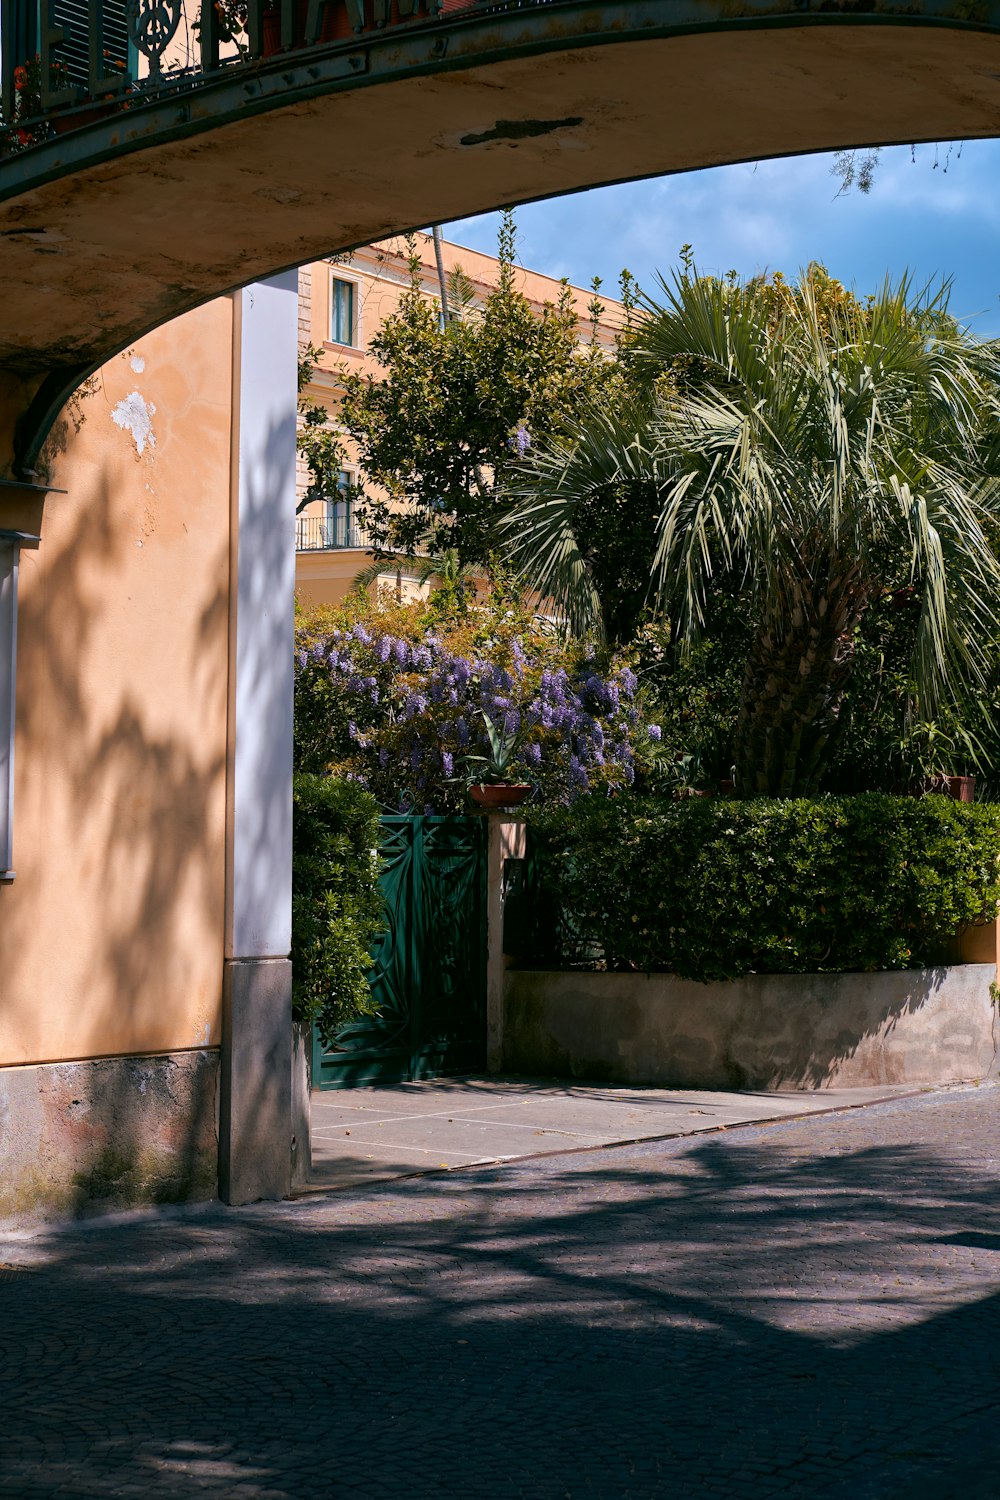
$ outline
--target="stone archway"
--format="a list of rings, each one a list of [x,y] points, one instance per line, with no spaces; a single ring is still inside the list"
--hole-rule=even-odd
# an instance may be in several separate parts
[[[719,1],[690,8],[673,0],[532,0],[514,5],[453,4],[431,14],[384,26],[356,0],[330,0],[341,37],[205,73],[196,70],[126,101],[131,106],[0,160],[0,233],[4,246],[4,303],[0,316],[0,475],[29,472],[46,432],[67,395],[89,371],[141,333],[220,293],[304,261],[421,225],[610,182],[744,159],[872,143],[993,135],[1000,130],[1000,24],[968,18],[968,7],[934,1],[917,14],[903,4],[859,12],[852,2],[813,13],[799,2],[743,12]]]
[[[291,611],[291,567],[278,539],[291,526],[290,477],[294,461],[295,288],[282,269],[419,225],[609,182],[748,158],[868,143],[1000,134],[1000,24],[970,22],[934,0],[925,12],[794,9],[738,14],[718,0],[688,7],[679,0],[529,0],[516,4],[471,4],[209,73],[192,73],[119,111],[0,159],[0,481],[28,491],[39,449],[66,398],[85,376],[141,335],[235,287],[248,287],[234,302],[234,376],[246,414],[233,467],[225,585],[229,655],[217,648],[212,667],[230,688],[229,716],[220,729],[227,796],[225,985],[223,1185],[231,1201],[282,1194],[288,1183],[289,1058],[288,1051],[291,711],[287,640]],[[138,770],[155,769],[141,714],[134,714]],[[107,858],[128,850],[135,833],[112,823]],[[194,863],[205,859],[204,831],[187,833]],[[349,17],[361,0],[328,0]],[[72,667],[84,647],[74,638],[65,649]],[[184,734],[198,736],[187,702]]]

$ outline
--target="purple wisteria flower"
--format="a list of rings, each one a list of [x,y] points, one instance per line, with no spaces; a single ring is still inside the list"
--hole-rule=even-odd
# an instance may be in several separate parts
[[[649,740],[654,743],[659,743],[662,738],[662,730],[660,725],[654,724],[649,724],[647,728],[647,732]]]
[[[301,690],[308,691],[309,661],[326,663],[329,688],[343,736],[343,769],[366,779],[383,803],[394,805],[405,787],[418,806],[434,798],[438,809],[454,807],[461,795],[455,786],[455,763],[475,744],[477,753],[489,750],[483,717],[507,739],[525,736],[515,759],[515,774],[532,772],[545,799],[567,803],[587,792],[608,791],[634,781],[632,742],[638,735],[657,742],[662,731],[640,719],[636,675],[628,668],[602,673],[595,654],[560,661],[554,644],[531,636],[489,639],[480,634],[475,654],[449,650],[447,636],[428,633],[416,643],[387,632],[356,625],[300,647],[295,657],[299,672],[306,671]],[[510,653],[503,662],[489,659],[494,650]]]

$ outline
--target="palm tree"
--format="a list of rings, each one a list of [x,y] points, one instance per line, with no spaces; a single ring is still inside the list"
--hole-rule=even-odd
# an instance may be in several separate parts
[[[353,588],[366,589],[378,582],[388,572],[395,570],[397,575],[397,593],[400,589],[403,572],[418,588],[436,581],[438,585],[456,591],[461,588],[473,587],[479,572],[472,564],[463,563],[456,548],[448,548],[439,554],[416,555],[399,552],[388,552],[377,555],[371,563],[356,574],[353,580]],[[417,544],[429,545],[430,533],[424,533]]]
[[[990,540],[998,513],[1000,344],[974,341],[947,316],[947,290],[915,295],[908,278],[862,303],[814,265],[794,287],[777,278],[740,284],[685,273],[661,284],[661,302],[648,302],[631,357],[648,408],[638,421],[609,409],[595,410],[575,439],[534,453],[510,488],[516,505],[504,522],[504,540],[533,587],[555,599],[575,628],[601,628],[599,600],[577,536],[577,517],[602,497],[633,493],[641,510],[653,492],[659,512],[649,556],[650,604],[671,616],[684,642],[698,637],[710,589],[723,579],[752,593],[756,625],[742,683],[735,746],[738,789],[745,795],[797,796],[814,790],[836,727],[852,664],[855,629],[899,558],[922,599],[912,667],[917,704],[929,716],[943,692],[988,686],[1000,612],[1000,566]]]

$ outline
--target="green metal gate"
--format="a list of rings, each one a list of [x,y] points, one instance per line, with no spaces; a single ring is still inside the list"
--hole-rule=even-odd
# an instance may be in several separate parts
[[[326,1046],[315,1029],[313,1041],[313,1087],[327,1089],[401,1082],[483,1069],[485,1064],[486,898],[486,818],[388,815],[382,819],[382,889],[386,905],[386,931],[376,940],[369,979],[379,1012],[344,1026]]]

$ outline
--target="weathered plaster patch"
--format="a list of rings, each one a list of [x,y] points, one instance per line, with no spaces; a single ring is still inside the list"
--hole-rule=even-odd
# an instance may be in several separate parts
[[[139,355],[133,355],[130,362],[132,370],[137,373],[142,373],[145,369],[145,360],[143,356]]]
[[[219,1066],[218,1050],[206,1049],[195,1052],[102,1058],[86,1062],[0,1068],[0,1124],[4,1123],[2,1172],[0,1176],[0,1229],[146,1204],[212,1197],[216,1189],[218,1157],[215,1105]]]
[[[155,447],[155,437],[152,426],[152,417],[156,410],[155,404],[147,403],[139,391],[134,391],[119,402],[112,412],[112,420],[123,430],[129,431],[135,442],[138,454],[142,455],[148,442],[150,447]]]

